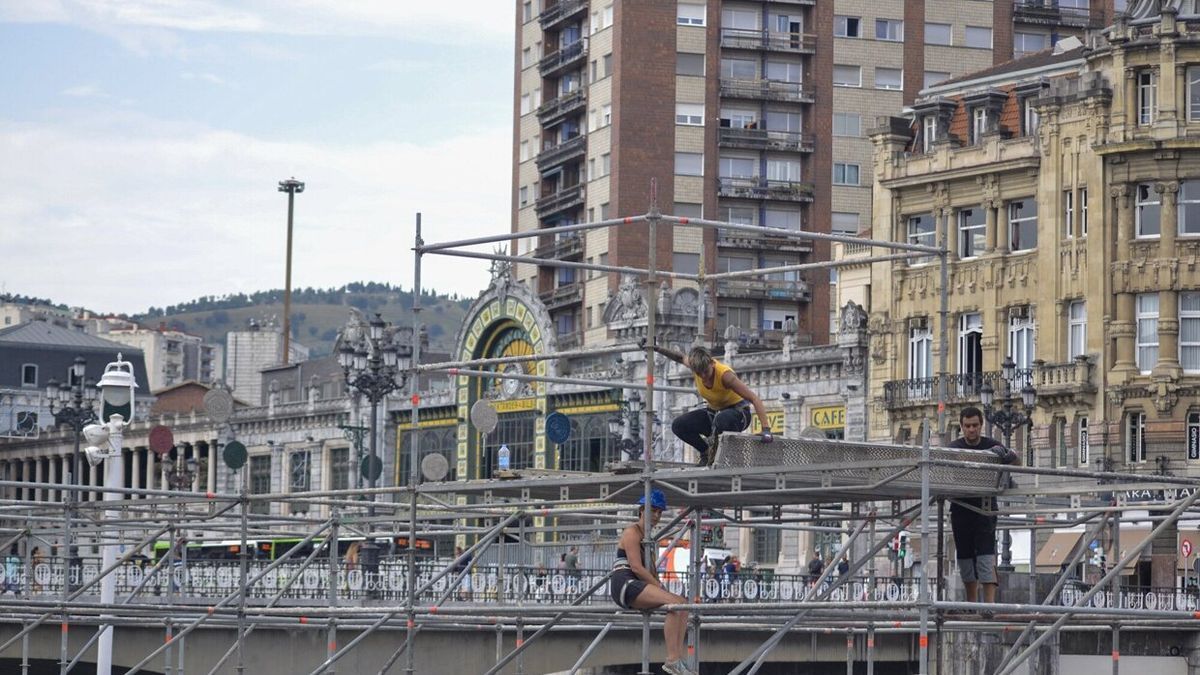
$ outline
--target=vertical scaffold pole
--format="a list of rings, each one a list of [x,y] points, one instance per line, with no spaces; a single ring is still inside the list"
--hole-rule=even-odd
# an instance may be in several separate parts
[[[930,461],[930,441],[931,437],[928,421],[924,426],[926,430],[921,453],[921,474],[920,543],[921,554],[919,582],[919,610],[920,630],[918,642],[919,650],[919,674],[928,675],[929,602],[930,604],[928,576],[929,541]],[[942,403],[939,403],[939,418],[942,417]]]
[[[243,675],[245,669],[244,640],[246,632],[246,603],[248,592],[249,563],[248,550],[248,516],[249,506],[247,498],[247,484],[249,471],[239,470],[239,512],[240,524],[239,572],[238,625],[237,639],[236,643],[237,655],[236,674]]]
[[[700,604],[700,583],[704,560],[701,542],[703,517],[705,512],[703,508],[696,508],[693,514],[690,569],[688,592],[689,601],[695,604]],[[691,617],[692,630],[691,641],[693,658],[692,663],[693,670],[699,672],[701,657],[701,647],[700,638],[701,616],[699,612],[692,612]]]
[[[331,661],[330,674],[336,671],[336,665],[332,663],[332,658],[337,649],[337,614],[339,583],[338,585],[340,513],[339,508],[336,504],[331,507],[331,530],[328,537],[329,547],[328,553],[329,569],[327,575],[328,599],[331,611],[327,629],[327,660]]]
[[[69,620],[67,612],[67,603],[70,597],[70,562],[72,546],[72,519],[74,511],[74,503],[77,498],[76,490],[66,490],[67,496],[64,501],[64,512],[65,516],[63,542],[59,551],[61,557],[62,577],[62,595],[63,609],[61,617],[60,668],[60,675],[66,675],[69,659],[68,648]],[[78,470],[78,461],[71,479],[72,484],[78,484],[79,475]],[[78,454],[78,439],[76,445],[76,454]]]
[[[1120,675],[1120,624],[1118,620],[1114,620],[1112,627],[1112,647],[1111,651],[1112,669],[1112,675]],[[1121,512],[1114,508],[1112,546],[1112,557],[1115,565],[1121,562],[1120,532]],[[1113,576],[1111,583],[1112,598],[1107,607],[1120,607],[1120,571]],[[1114,493],[1113,500],[1116,507],[1116,493]]]
[[[937,502],[938,513],[937,526],[936,559],[935,600],[940,601],[945,600],[945,571],[944,562],[945,526],[944,498],[938,497]],[[943,656],[943,629],[945,617],[942,609],[938,609],[935,618],[935,637],[934,668],[936,675],[941,675]]]
[[[873,621],[869,621],[867,629],[867,675],[874,675],[875,639],[875,627]],[[872,595],[876,586],[876,557],[873,553],[869,559],[867,592],[864,600],[873,600]],[[876,521],[877,511],[872,505],[868,518],[869,528],[869,546],[873,547],[876,542]]]
[[[949,326],[948,322],[949,312],[949,251],[947,251],[949,218],[945,217],[940,237],[940,273],[939,314],[939,362],[937,416],[937,442],[939,446],[947,445],[946,430],[946,402],[948,395],[948,342]]]
[[[416,215],[415,228],[414,281],[412,293],[412,340],[411,369],[409,375],[409,388],[411,395],[411,424],[409,461],[410,465],[409,478],[409,539],[407,551],[407,590],[405,602],[407,611],[406,634],[405,674],[411,675],[415,674],[415,622],[416,558],[418,459],[420,445],[419,440],[419,375],[415,368],[420,363],[420,335],[421,287],[422,237],[422,217],[419,211]]]
[[[653,460],[655,365],[655,353],[657,326],[657,254],[658,225],[661,215],[657,201],[657,180],[651,179],[650,207],[647,220],[649,246],[648,253],[646,296],[647,307],[645,416],[643,428],[643,488],[644,504],[648,507],[651,503]],[[643,532],[642,561],[656,566],[657,557],[652,536],[652,508],[643,508]],[[643,611],[642,642],[642,669],[640,675],[649,675],[650,614]]]

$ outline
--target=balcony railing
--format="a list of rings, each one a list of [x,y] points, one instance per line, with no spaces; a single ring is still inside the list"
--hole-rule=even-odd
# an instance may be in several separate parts
[[[582,237],[575,233],[558,236],[553,242],[536,248],[534,254],[537,258],[562,260],[583,255],[583,242]]]
[[[587,53],[586,42],[581,39],[556,51],[542,58],[539,64],[539,71],[543,77],[551,77],[570,67],[583,62],[586,58]]]
[[[724,48],[761,50],[798,53],[811,53],[815,51],[816,41],[816,36],[811,34],[793,33],[780,33],[772,31],[760,30],[734,29],[724,28],[721,32],[721,41],[720,46]]]
[[[572,92],[565,94],[544,103],[537,110],[537,115],[541,124],[545,127],[552,126],[570,114],[582,111],[586,106],[586,97],[583,89],[578,89]]]
[[[586,154],[586,136],[580,135],[556,145],[542,150],[536,159],[536,166],[543,171],[570,161],[584,158]]]
[[[719,128],[719,145],[722,147],[801,152],[812,152],[814,148],[815,138],[814,134],[757,129],[735,128]]]
[[[718,196],[728,198],[757,199],[766,199],[801,202],[811,202],[813,198],[814,187],[812,183],[789,181],[776,181],[757,178],[734,178],[720,177],[718,181]]]
[[[916,405],[924,405],[937,401],[941,380],[939,376],[884,382],[883,403],[888,410]],[[999,371],[973,373],[957,373],[947,375],[946,403],[963,403],[980,401],[980,392],[984,383],[990,383],[998,398],[1002,396],[1003,376]],[[1033,382],[1033,369],[1017,369],[1010,386],[1014,397],[1025,385]]]
[[[584,203],[586,192],[583,183],[564,188],[554,193],[540,197],[536,204],[536,211],[539,217],[544,218],[575,207],[580,206]]]
[[[768,249],[791,252],[811,252],[812,248],[811,240],[805,239],[790,238],[743,230],[735,230],[719,229],[717,237],[717,246],[727,248],[752,249]]]
[[[539,23],[543,31],[554,30],[566,21],[585,12],[589,4],[589,0],[560,0],[556,4],[543,8],[539,16]]]
[[[583,284],[580,282],[572,282],[541,293],[540,297],[545,305],[547,310],[551,311],[572,305],[581,303],[583,298]]]
[[[1051,395],[1065,393],[1093,393],[1096,389],[1092,375],[1094,366],[1089,357],[1081,355],[1075,358],[1072,362],[1056,364],[1049,364],[1039,360],[1034,363],[1032,384],[1040,395]]]
[[[557,335],[558,350],[563,351],[571,349],[576,349],[582,346],[583,339],[583,335],[581,331],[577,331],[569,333]]]
[[[1098,27],[1102,16],[1093,16],[1088,8],[1064,7],[1059,5],[1056,0],[1014,0],[1014,19],[1020,22],[1081,27]]]
[[[768,300],[778,300],[807,302],[811,301],[812,294],[808,284],[802,280],[785,281],[775,280],[748,279],[721,279],[716,282],[716,293],[717,297]]]
[[[810,103],[814,101],[814,94],[812,88],[801,83],[759,79],[721,78],[719,88],[719,93],[722,97],[805,103]]]

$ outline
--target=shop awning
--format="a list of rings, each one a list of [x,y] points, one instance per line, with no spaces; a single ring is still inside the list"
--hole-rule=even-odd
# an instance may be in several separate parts
[[[1056,531],[1051,533],[1047,541],[1038,552],[1034,560],[1039,572],[1057,572],[1064,563],[1068,561],[1073,548],[1084,533],[1080,531]]]
[[[1147,539],[1151,531],[1151,528],[1129,528],[1121,527],[1120,532],[1120,554],[1115,557],[1109,554],[1109,564],[1113,564]],[[1139,559],[1150,557],[1149,544],[1138,558],[1131,560],[1122,573],[1127,574],[1132,573]],[[1107,548],[1111,551],[1111,542]]]

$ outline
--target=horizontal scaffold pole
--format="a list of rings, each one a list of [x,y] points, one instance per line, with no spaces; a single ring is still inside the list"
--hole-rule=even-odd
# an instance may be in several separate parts
[[[414,248],[417,253],[422,254],[435,252],[454,248],[492,243],[508,242],[526,238],[585,231],[589,230],[642,222],[646,222],[647,217],[642,215],[571,225],[558,226],[551,229],[539,229],[517,232],[512,232],[500,235],[494,235],[422,245]]]
[[[454,375],[475,377],[498,378],[509,378],[521,381],[544,382],[599,387],[608,387],[626,389],[635,389],[640,386],[633,383],[618,381],[549,376],[542,376],[514,373],[474,370],[454,368],[448,368],[440,371]],[[656,386],[656,390],[669,391],[688,394],[696,394],[696,390],[692,388],[664,385]]]

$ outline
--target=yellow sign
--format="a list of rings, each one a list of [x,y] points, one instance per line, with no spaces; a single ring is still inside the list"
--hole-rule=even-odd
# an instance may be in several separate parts
[[[770,426],[770,430],[772,434],[783,434],[785,427],[785,413],[781,410],[767,410],[766,412]],[[750,430],[751,432],[757,434],[762,432],[762,425],[757,414],[753,414]]]
[[[498,413],[503,413],[534,410],[536,407],[536,399],[532,398],[520,399],[493,402],[494,407]]]
[[[845,406],[826,406],[822,407],[812,408],[810,416],[811,426],[824,430],[841,429],[845,427],[845,418],[846,410]]]

